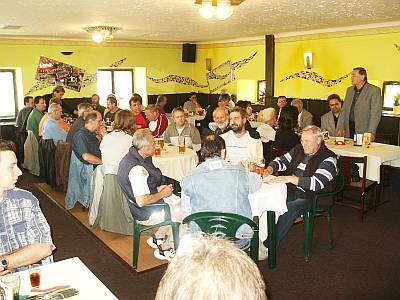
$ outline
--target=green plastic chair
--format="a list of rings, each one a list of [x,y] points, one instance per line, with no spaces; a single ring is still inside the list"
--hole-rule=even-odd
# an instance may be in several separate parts
[[[311,252],[313,236],[314,222],[314,217],[323,215],[327,217],[329,226],[329,236],[331,249],[333,249],[335,245],[334,244],[333,228],[332,219],[332,209],[333,205],[328,206],[324,207],[319,206],[319,201],[321,198],[332,197],[336,196],[343,190],[344,186],[344,176],[341,170],[336,179],[336,183],[335,190],[331,192],[323,193],[316,193],[313,198],[311,207],[308,211],[304,213],[303,217],[304,233],[304,255],[305,261],[309,261],[311,257]]]
[[[179,242],[179,223],[172,221],[171,217],[170,206],[166,203],[157,203],[149,205],[145,207],[152,208],[150,207],[159,208],[163,210],[165,214],[163,222],[152,225],[141,225],[134,217],[133,220],[133,268],[136,272],[137,268],[139,252],[140,236],[143,232],[147,232],[155,228],[165,226],[172,226],[172,231],[174,243],[175,251],[178,247]],[[127,198],[128,202],[136,206],[138,204],[132,199],[124,192],[126,198]]]
[[[186,217],[182,222],[184,224],[188,224],[189,222],[193,222],[197,224],[200,228],[202,232],[209,234],[213,234],[220,235],[230,240],[234,240],[238,228],[244,224],[248,225],[252,228],[253,232],[253,236],[251,240],[250,247],[250,255],[254,262],[258,264],[259,233],[258,217],[254,217],[254,221],[246,217],[237,214],[222,212],[200,212],[192,214]]]

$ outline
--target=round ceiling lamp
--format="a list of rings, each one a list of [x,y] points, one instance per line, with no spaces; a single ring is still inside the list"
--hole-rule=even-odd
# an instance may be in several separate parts
[[[234,6],[241,4],[244,0],[195,0],[195,4],[201,5],[199,11],[201,16],[206,19],[210,19],[214,16],[219,20],[225,20],[231,16],[232,16],[234,10]]]
[[[85,27],[84,30],[91,34],[92,40],[96,42],[96,43],[100,43],[104,41],[109,41],[113,40],[113,35],[115,31],[120,30],[123,28],[103,25],[101,26]]]

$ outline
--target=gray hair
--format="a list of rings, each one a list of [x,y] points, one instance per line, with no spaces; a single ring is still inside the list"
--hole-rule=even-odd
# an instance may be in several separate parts
[[[275,116],[276,118],[276,110],[274,108],[270,107],[271,108],[264,109],[259,113],[259,117],[262,122],[267,122],[273,118]]]
[[[152,135],[151,131],[147,128],[143,128],[145,129],[139,129],[133,134],[132,143],[133,147],[139,150],[146,146],[148,146],[150,143],[150,139],[148,138]]]
[[[303,107],[303,103],[301,99],[295,98],[297,99],[293,99],[291,103],[292,106],[297,105],[295,104],[300,104],[301,106],[302,107]]]
[[[322,130],[317,126],[313,125],[309,125],[302,129],[301,133],[307,132],[311,132],[313,134],[315,138],[320,139],[322,140],[323,138]]]
[[[58,109],[62,109],[61,105],[57,103],[53,103],[49,105],[48,111],[49,115],[51,115],[55,113]]]
[[[84,112],[88,111],[88,109],[89,111],[91,107],[92,109],[92,105],[89,103],[80,103],[78,106],[78,115],[79,117],[83,116]]]

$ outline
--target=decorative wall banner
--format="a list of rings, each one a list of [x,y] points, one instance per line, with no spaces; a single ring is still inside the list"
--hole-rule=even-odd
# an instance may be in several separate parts
[[[34,92],[44,89],[50,86],[60,85],[73,90],[80,91],[81,87],[86,87],[97,82],[97,73],[90,74],[86,73],[82,69],[60,62],[44,57],[40,57],[39,64],[37,71],[35,84],[33,85],[25,95],[29,95]],[[68,66],[65,68],[71,67],[83,71],[82,75],[79,79],[79,90],[76,87],[76,83],[71,82],[71,78],[61,81],[62,77],[65,72],[65,69],[62,69],[61,66]],[[109,67],[117,67],[124,63],[127,58],[123,58],[109,65]],[[56,68],[49,60],[57,63]],[[55,70],[60,67],[60,74]],[[53,75],[49,68],[53,68]],[[52,78],[57,78],[57,77],[61,79],[57,80]]]
[[[154,82],[159,84],[164,83],[171,82],[175,82],[186,85],[189,85],[201,88],[205,88],[209,85],[203,85],[194,80],[189,77],[185,77],[171,74],[165,77],[157,79],[149,76],[147,76],[148,79]]]
[[[315,72],[311,71],[301,71],[288,76],[282,79],[280,82],[295,78],[300,78],[316,82],[317,83],[327,87],[331,87],[338,84],[339,83],[344,79],[350,76],[351,72],[339,78],[334,80],[328,79],[323,78],[322,76]]]
[[[207,80],[210,93],[212,93],[235,80],[234,71],[233,66],[230,60],[229,60],[208,72],[206,75]]]
[[[80,92],[81,86],[85,72],[86,71],[75,66],[60,62],[47,57],[42,56],[40,58],[35,79],[42,82],[46,83],[49,85],[60,85],[72,90]]]
[[[207,82],[207,85],[198,83],[197,81],[189,77],[179,76],[180,75],[171,74],[165,77],[159,79],[147,76],[148,79],[156,83],[160,84],[170,82],[175,82],[186,85],[191,85],[200,88],[208,88],[211,93],[222,87],[235,80],[234,70],[242,67],[253,59],[257,53],[256,51],[255,53],[248,57],[242,60],[233,63],[232,64],[230,60],[226,61],[218,66],[205,74]],[[212,80],[219,80],[220,82],[216,83]],[[214,84],[216,86],[211,86]]]

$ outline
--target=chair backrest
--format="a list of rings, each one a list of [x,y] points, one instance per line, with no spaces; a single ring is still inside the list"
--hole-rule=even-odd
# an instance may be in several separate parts
[[[236,233],[239,227],[245,224],[249,225],[254,231],[258,231],[258,225],[252,220],[246,217],[237,214],[222,212],[200,212],[189,215],[181,222],[184,224],[188,224],[189,222],[193,222],[197,224],[200,228],[202,232],[209,234],[215,234],[223,236],[229,239],[235,238]]]
[[[359,163],[362,164],[363,170],[363,172],[361,178],[360,177],[361,183],[361,189],[364,193],[366,182],[367,160],[367,156],[359,157],[344,156],[340,156],[339,159],[339,165],[341,172],[343,172],[344,181],[344,185],[349,185],[351,182],[352,176],[355,169],[355,164]]]

